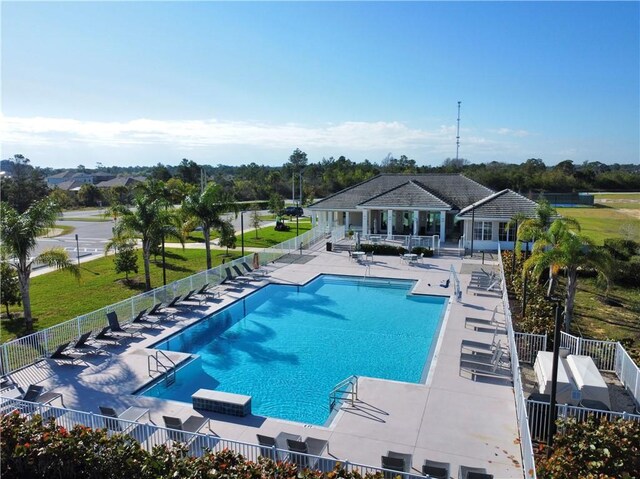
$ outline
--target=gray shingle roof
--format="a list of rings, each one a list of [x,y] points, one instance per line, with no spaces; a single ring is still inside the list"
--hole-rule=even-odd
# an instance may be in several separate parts
[[[73,176],[74,173],[71,171],[68,170],[52,175],[46,178],[58,179],[56,178],[68,178],[72,176]]]
[[[455,216],[458,218],[470,218],[473,216],[476,220],[487,219],[508,221],[519,213],[523,214],[529,217],[535,217],[538,204],[531,200],[509,189],[505,189],[464,208]]]
[[[409,208],[413,207],[423,209],[432,209],[439,210],[451,208],[448,204],[427,190],[421,183],[409,181],[377,196],[360,204],[360,206],[370,207]]]
[[[102,188],[106,188],[120,186],[124,186],[128,187],[133,185],[133,184],[141,182],[140,178],[127,176],[128,177],[117,177],[106,181],[102,181],[95,186]]]
[[[459,210],[495,192],[460,174],[423,174],[405,175],[381,174],[371,179],[343,190],[313,204],[308,208],[322,210],[338,210],[355,209],[357,205],[361,204],[410,181],[418,184],[434,196],[440,199],[454,210]],[[412,207],[417,205],[408,205]]]
[[[56,188],[67,191],[71,191],[71,190],[79,188],[86,183],[80,181],[72,180],[69,180],[62,182],[55,185],[55,189]]]

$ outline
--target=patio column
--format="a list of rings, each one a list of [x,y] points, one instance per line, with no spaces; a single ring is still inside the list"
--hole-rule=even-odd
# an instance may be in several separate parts
[[[413,213],[413,235],[416,236],[418,235],[419,217],[419,211],[417,210],[416,209]]]
[[[347,231],[350,227],[350,212],[346,211],[348,212],[345,212],[345,227]]]
[[[362,211],[362,234],[368,236],[369,232],[368,221],[368,209],[367,211],[366,209]]]
[[[331,229],[333,226],[334,212],[332,210],[331,212],[327,212],[327,223]]]
[[[440,241],[444,243],[445,239],[446,223],[446,212],[441,210],[440,215]]]
[[[387,218],[387,237],[390,241],[391,240],[393,235],[393,219],[394,221],[393,214],[393,210],[389,209],[388,211]]]

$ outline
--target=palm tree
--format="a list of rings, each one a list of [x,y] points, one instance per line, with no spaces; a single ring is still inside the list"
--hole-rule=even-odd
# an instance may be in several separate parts
[[[46,198],[35,202],[22,214],[5,202],[0,203],[0,236],[2,240],[3,253],[15,259],[16,263],[10,263],[17,271],[22,299],[26,332],[33,332],[33,322],[30,298],[30,278],[33,262],[43,263],[56,268],[70,271],[74,276],[79,276],[79,269],[69,258],[68,254],[62,248],[56,248],[46,251],[35,257],[31,257],[37,245],[37,237],[53,226],[58,216],[59,209],[55,203]]]
[[[145,279],[145,287],[148,292],[151,288],[150,269],[150,259],[152,247],[159,244],[163,235],[174,236],[184,245],[184,241],[180,229],[173,224],[171,211],[166,208],[166,202],[162,197],[155,194],[153,188],[145,188],[138,190],[134,198],[134,208],[131,210],[121,205],[117,205],[111,208],[111,214],[118,218],[114,230],[114,236],[119,237],[124,237],[128,235],[137,235],[141,236]]]
[[[521,254],[521,246],[523,241],[527,243],[535,241],[545,233],[551,223],[552,219],[558,215],[555,209],[546,201],[540,201],[536,210],[536,216],[532,218],[521,215],[520,214],[511,219],[518,224],[516,234],[517,241],[515,246],[517,255]]]
[[[570,225],[577,225],[576,221],[563,218],[554,221],[545,234],[537,239],[531,257],[524,262],[523,271],[532,271],[534,275],[539,276],[544,271],[549,269],[551,273],[549,295],[553,293],[558,271],[565,270],[567,280],[564,317],[565,323],[565,330],[569,332],[572,321],[579,269],[587,268],[596,270],[599,276],[608,282],[611,261],[608,253],[603,250],[596,248],[591,240],[578,232],[570,230]]]
[[[225,219],[221,216],[227,212],[232,211],[237,215],[238,209],[231,194],[225,191],[222,186],[215,183],[210,183],[202,193],[194,193],[188,196],[184,201],[182,205],[183,210],[188,214],[196,218],[202,226],[206,252],[207,269],[211,269],[212,265],[210,247],[210,237],[211,229],[222,230]]]

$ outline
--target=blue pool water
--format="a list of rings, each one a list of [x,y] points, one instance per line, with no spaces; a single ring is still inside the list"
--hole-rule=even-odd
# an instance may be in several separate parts
[[[329,393],[335,385],[352,374],[415,383],[424,381],[433,340],[437,334],[445,308],[446,298],[408,294],[415,283],[411,281],[357,279],[323,275],[304,286],[269,285],[154,347],[160,349],[193,353],[201,357],[178,371],[176,383],[168,387],[160,382],[140,394],[191,403],[191,396],[199,387],[252,396],[253,414],[321,425],[329,418]]]

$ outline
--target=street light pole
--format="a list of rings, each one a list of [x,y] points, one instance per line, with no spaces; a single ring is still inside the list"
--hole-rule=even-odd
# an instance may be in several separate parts
[[[553,437],[555,433],[556,409],[557,378],[558,374],[559,351],[560,341],[561,322],[560,307],[560,299],[549,297],[548,300],[555,302],[555,319],[554,334],[553,353],[552,374],[551,395],[549,405],[550,403],[550,408],[548,418],[547,458],[551,456],[553,443]]]
[[[162,259],[163,279],[163,285],[167,286],[166,285],[166,272],[165,251],[165,235],[163,230],[162,239]]]
[[[79,254],[79,241],[78,234],[75,234],[75,238],[77,247],[77,262],[78,266],[80,265]]]
[[[241,250],[242,256],[243,258],[245,254],[244,251],[244,234],[243,219],[243,215],[244,211],[241,211]]]

